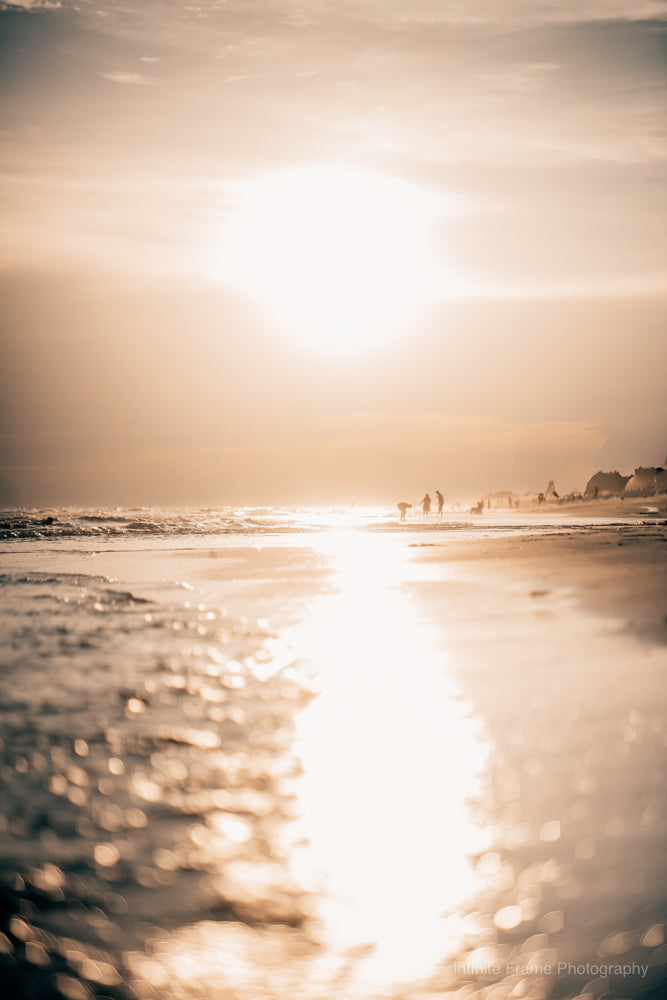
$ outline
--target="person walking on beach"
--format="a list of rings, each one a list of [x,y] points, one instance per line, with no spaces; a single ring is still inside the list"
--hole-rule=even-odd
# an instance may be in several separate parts
[[[426,516],[430,513],[431,503],[431,499],[428,493],[426,493],[425,496],[420,503],[422,507],[424,515]]]
[[[412,503],[402,502],[398,502],[397,506],[400,512],[400,520],[405,522],[406,517],[406,513],[407,509],[412,507]]]
[[[436,490],[436,495],[438,507],[437,508],[437,516],[442,517],[444,501],[444,497],[440,490]]]

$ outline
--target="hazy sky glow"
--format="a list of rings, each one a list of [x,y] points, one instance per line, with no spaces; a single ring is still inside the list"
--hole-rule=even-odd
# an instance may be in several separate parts
[[[87,2],[0,2],[3,347],[0,503],[282,503],[410,500],[438,486],[451,498],[500,489],[580,488],[595,469],[661,463],[666,450],[667,290],[665,231],[667,3],[657,0],[308,0],[296,6],[274,0]]]

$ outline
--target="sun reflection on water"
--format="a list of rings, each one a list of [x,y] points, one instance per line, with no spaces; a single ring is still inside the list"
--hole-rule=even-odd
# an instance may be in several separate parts
[[[427,975],[459,942],[461,902],[473,891],[473,873],[466,857],[483,846],[481,833],[472,823],[467,806],[486,754],[477,729],[448,674],[446,657],[428,626],[420,621],[401,582],[405,579],[408,551],[386,539],[334,531],[321,542],[337,564],[336,593],[323,597],[293,639],[316,671],[318,695],[299,718],[296,751],[304,768],[298,791],[305,845],[296,861],[298,878],[315,877],[321,892],[321,936],[326,949],[341,953],[368,945],[368,955],[357,967],[357,981],[374,985]]]

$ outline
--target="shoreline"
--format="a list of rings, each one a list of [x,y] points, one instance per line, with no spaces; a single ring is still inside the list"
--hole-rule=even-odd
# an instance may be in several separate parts
[[[410,583],[409,591],[422,608],[425,622],[436,622],[453,673],[481,721],[491,748],[483,794],[473,805],[485,827],[494,831],[494,845],[477,863],[487,874],[485,892],[472,902],[470,916],[476,926],[467,957],[445,964],[431,982],[443,990],[496,985],[510,994],[521,969],[531,996],[574,997],[606,967],[639,971],[612,973],[606,987],[615,995],[634,998],[656,995],[665,973],[664,929],[667,918],[661,848],[667,831],[663,733],[667,719],[664,691],[667,662],[665,523],[579,529],[553,535],[536,533],[513,537],[457,541],[415,551],[415,564],[435,569],[438,578]]]
[[[603,524],[592,528],[574,528],[557,534],[534,532],[508,537],[445,541],[428,547],[428,552],[417,549],[419,561],[445,564],[449,573],[453,571],[462,579],[473,579],[481,584],[491,580],[521,587],[533,598],[545,604],[556,595],[570,594],[577,606],[601,617],[625,622],[623,628],[649,641],[667,644],[667,523],[654,522],[649,524],[608,526]]]
[[[484,510],[480,517],[487,513],[496,514],[519,515],[527,513],[551,516],[555,513],[565,515],[579,515],[583,517],[617,518],[630,517],[641,517],[647,514],[663,517],[667,516],[667,494],[662,493],[649,496],[605,497],[568,500],[564,498],[539,504],[536,498],[520,497],[520,507],[507,507],[495,506],[488,510]]]

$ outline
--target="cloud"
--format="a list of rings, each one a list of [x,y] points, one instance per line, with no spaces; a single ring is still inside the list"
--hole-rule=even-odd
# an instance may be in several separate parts
[[[541,87],[546,76],[559,72],[562,68],[559,64],[552,62],[544,63],[515,63],[509,68],[504,68],[488,72],[480,72],[474,80],[476,88],[483,92],[518,94],[537,91]]]
[[[138,73],[132,72],[99,72],[100,76],[114,83],[126,85],[153,85],[155,80]]]
[[[665,106],[659,31],[654,24],[629,24],[634,17],[667,10],[664,0],[610,0],[519,3],[515,0],[354,0],[311,0],[302,6],[318,27],[289,27],[284,16],[302,12],[281,0],[231,0],[223,5],[201,0],[208,21],[195,23],[187,8],[160,0],[147,0],[135,10],[116,0],[100,0],[110,18],[81,34],[94,10],[87,3],[77,15],[16,17],[16,65],[32,85],[13,86],[13,125],[49,125],[39,143],[26,133],[6,145],[7,172],[34,178],[37,168],[76,176],[78,187],[91,172],[113,184],[139,170],[150,176],[238,176],[275,164],[347,159],[439,189],[447,186],[482,208],[475,219],[447,220],[437,229],[438,251],[453,272],[470,274],[473,290],[495,295],[615,294],[660,288],[660,240],[655,221],[662,206],[658,183],[667,154],[663,126]],[[119,196],[107,218],[107,199],[84,198],[82,187],[65,208],[78,207],[85,238],[95,227],[98,246],[108,242],[111,253],[135,260],[118,238],[136,233],[134,204],[127,210]],[[51,215],[48,204],[38,218],[27,196],[9,211],[18,220],[19,207],[33,220],[41,259],[47,249],[37,230],[47,228]],[[174,208],[160,203],[153,222],[141,205],[142,248]],[[214,194],[200,213],[210,221],[211,249],[224,221]],[[97,127],[103,127],[108,141],[104,158],[95,157]],[[142,86],[124,115],[117,115],[117,101]],[[97,88],[88,95],[80,86],[93,70],[99,71]],[[65,240],[73,228],[59,219],[49,228]],[[572,26],[532,31],[535,25],[558,19]],[[468,12],[479,22],[472,27],[459,23]],[[75,84],[80,95],[75,114],[70,97]],[[623,20],[611,26],[590,24],[607,18]],[[53,214],[63,204],[52,198]],[[162,69],[149,65],[162,57]]]
[[[562,0],[556,3],[551,0],[503,0],[414,0],[408,5],[402,0],[365,0],[364,4],[347,0],[345,4],[335,3],[335,9],[342,18],[348,16],[378,22],[403,24],[454,24],[474,26],[491,25],[533,27],[537,25],[615,21],[634,21],[654,19],[667,19],[667,6],[663,0]],[[310,10],[322,16],[335,10],[331,0],[311,4]]]
[[[264,30],[275,28],[304,30],[356,23],[376,24],[388,28],[415,25],[457,25],[472,27],[491,25],[510,28],[620,21],[667,20],[667,5],[664,0],[562,0],[556,3],[551,0],[502,0],[413,0],[409,5],[401,0],[312,0],[299,9],[286,0],[230,0],[201,0],[200,4],[185,6],[176,16],[176,21],[207,19],[223,16],[229,22],[261,25]],[[21,10],[30,11],[64,9],[86,12],[73,0],[0,0],[0,10]],[[95,16],[116,19],[124,9],[112,0],[101,0],[94,9]],[[154,0],[144,6],[149,17],[170,17],[174,7],[163,0]]]
[[[667,4],[662,0],[595,0],[561,0],[557,5],[548,0],[529,5],[529,16],[544,23],[574,23],[616,21],[637,21],[655,19],[667,19]],[[514,14],[517,19],[525,17],[527,12],[525,3],[510,4],[514,9]]]
[[[292,10],[280,15],[280,19],[283,23],[299,28],[312,27],[317,25],[317,21],[313,20],[308,14],[301,10]]]
[[[6,2],[0,3],[0,11],[24,10],[25,11],[50,10],[62,9],[63,5],[59,0],[16,0],[16,2]]]

